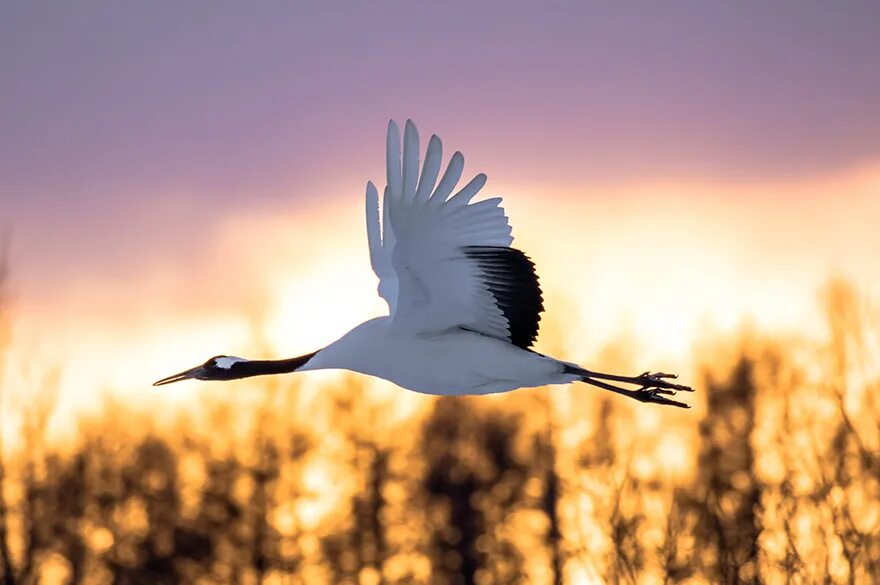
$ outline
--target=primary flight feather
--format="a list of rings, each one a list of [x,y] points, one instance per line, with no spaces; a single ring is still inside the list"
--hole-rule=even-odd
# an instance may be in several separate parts
[[[464,157],[460,152],[453,153],[442,175],[442,142],[436,134],[430,139],[421,165],[419,135],[412,120],[405,124],[402,146],[398,127],[393,120],[389,123],[386,144],[386,185],[381,201],[376,186],[368,181],[365,196],[367,233],[371,265],[379,280],[378,293],[388,303],[389,315],[366,321],[326,347],[306,355],[282,360],[251,360],[230,356],[217,356],[196,367],[155,382],[161,385],[186,379],[229,380],[261,375],[323,369],[343,369],[383,378],[415,392],[450,395],[498,393],[520,388],[580,381],[645,402],[688,407],[671,396],[692,388],[669,381],[675,375],[647,372],[636,377],[599,373],[530,350],[537,336],[543,301],[534,265],[520,250],[512,248],[511,228],[498,197],[473,201],[488,179],[479,173],[455,192],[463,173]]]

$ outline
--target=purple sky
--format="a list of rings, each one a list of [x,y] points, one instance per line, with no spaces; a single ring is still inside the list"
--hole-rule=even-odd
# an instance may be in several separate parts
[[[723,181],[825,173],[880,158],[880,2],[726,2],[566,3],[267,2],[259,5],[225,2],[57,3],[3,2],[0,16],[0,222],[13,228],[13,259],[25,289],[40,280],[93,271],[124,275],[140,270],[149,257],[196,248],[205,227],[241,208],[289,206],[310,199],[347,196],[358,206],[364,180],[381,174],[383,133],[388,118],[413,117],[426,132],[435,131],[464,152],[473,166],[509,183],[569,185],[601,198],[597,185],[650,177],[707,177]],[[351,193],[325,192],[350,180]]]

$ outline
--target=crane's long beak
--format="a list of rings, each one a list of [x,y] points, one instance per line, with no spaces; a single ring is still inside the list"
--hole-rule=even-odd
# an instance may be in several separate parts
[[[196,378],[200,374],[204,372],[204,367],[200,365],[182,372],[159,380],[154,383],[153,386],[159,386],[188,379]]]

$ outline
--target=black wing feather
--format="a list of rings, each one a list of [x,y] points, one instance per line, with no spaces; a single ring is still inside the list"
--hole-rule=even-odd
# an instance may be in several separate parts
[[[463,248],[464,254],[478,266],[482,273],[484,281],[508,323],[510,343],[524,349],[529,349],[536,339],[539,330],[540,314],[544,310],[541,290],[533,262],[520,250],[506,247],[468,246]]]

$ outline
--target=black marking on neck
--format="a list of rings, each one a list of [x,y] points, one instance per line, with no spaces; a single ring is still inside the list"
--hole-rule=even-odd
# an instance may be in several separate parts
[[[251,377],[255,376],[280,374],[294,372],[305,365],[312,358],[318,353],[318,351],[292,358],[276,360],[247,360],[234,363],[229,370],[232,379]]]

